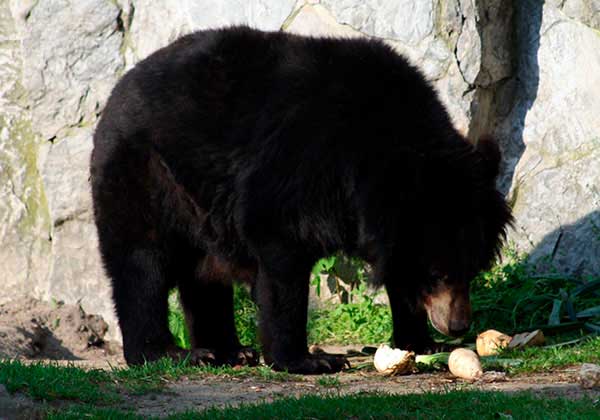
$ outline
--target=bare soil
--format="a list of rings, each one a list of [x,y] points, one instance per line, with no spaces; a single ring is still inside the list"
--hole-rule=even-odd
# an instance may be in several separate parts
[[[432,373],[390,377],[383,377],[374,372],[358,373],[339,373],[337,386],[323,386],[319,384],[319,377],[311,376],[298,377],[288,381],[267,381],[254,378],[216,377],[197,379],[184,379],[168,385],[163,393],[127,399],[124,407],[135,407],[136,412],[143,415],[164,416],[187,410],[200,410],[217,406],[234,406],[244,403],[269,402],[282,397],[296,397],[309,394],[332,395],[345,395],[366,392],[380,392],[398,395],[429,392],[444,392],[461,389],[472,389],[509,392],[530,391],[544,398],[577,398],[588,397],[595,399],[600,398],[600,390],[584,390],[577,382],[577,368],[550,373],[542,373],[510,378],[503,382],[479,383],[472,384],[453,378],[449,373]]]
[[[385,377],[368,368],[327,377],[291,375],[287,380],[266,380],[259,377],[239,377],[226,375],[197,378],[184,378],[168,384],[160,393],[137,396],[126,396],[121,408],[133,409],[139,414],[145,416],[154,415],[163,416],[186,410],[200,410],[211,407],[270,401],[283,397],[311,394],[332,395],[344,395],[363,392],[382,392],[399,395],[412,393],[439,392],[460,389],[476,389],[507,392],[530,391],[543,397],[591,398],[597,401],[600,397],[600,389],[585,390],[578,383],[577,376],[579,365],[547,373],[539,373],[498,378],[494,380],[470,383],[454,378],[448,373],[426,373],[403,376]],[[23,299],[0,306],[0,357],[24,360],[50,361],[90,368],[107,368],[124,365],[120,347],[103,339],[107,327],[101,317],[87,314],[77,305],[65,305],[44,303],[30,299]],[[40,418],[39,404],[22,395],[9,395],[0,384],[0,418]],[[361,346],[343,347],[325,346],[323,350],[334,353],[345,353],[350,349],[359,350]],[[353,366],[364,365],[372,359],[362,356],[354,356],[349,358]]]
[[[108,326],[101,316],[86,314],[80,305],[44,302],[27,297],[23,297],[0,306],[0,359],[39,360],[57,360],[88,364],[123,364],[122,352],[119,346],[104,339]]]

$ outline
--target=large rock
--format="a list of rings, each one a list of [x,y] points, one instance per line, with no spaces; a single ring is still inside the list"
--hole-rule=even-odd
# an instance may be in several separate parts
[[[433,35],[436,9],[438,2],[433,0],[424,0],[417,2],[410,0],[323,0],[322,3],[331,10],[338,21],[342,23],[347,24],[364,33],[381,38],[387,38],[397,40],[410,45],[416,45]]]
[[[239,24],[245,24],[265,30],[279,30],[292,13],[297,0],[205,0],[201,1],[191,0],[140,0],[135,2],[123,0],[119,0],[125,16],[125,21],[129,23],[129,31],[126,46],[128,53],[129,65],[144,58],[159,48],[163,47],[183,34],[196,30],[214,28]]]
[[[14,16],[8,2],[0,2],[0,277],[2,284],[0,295],[0,302],[6,301],[15,295],[37,292],[45,277],[48,263],[50,247],[49,238],[50,231],[48,210],[40,176],[37,169],[38,150],[40,139],[34,130],[27,107],[28,92],[23,88],[23,53],[21,46],[23,34],[20,27],[19,19]]]
[[[0,69],[3,90],[0,111],[0,190],[0,218],[2,222],[0,257],[1,277],[8,279],[0,296],[0,302],[24,293],[38,297],[65,299],[71,302],[80,300],[92,311],[101,313],[115,325],[108,284],[101,270],[91,217],[91,201],[89,197],[89,153],[92,147],[91,135],[97,116],[124,66],[120,50],[123,39],[119,24],[119,10],[113,3],[102,0],[71,1],[1,2],[0,7],[0,26],[3,38],[0,55],[5,63]],[[112,328],[112,336],[118,336],[118,329]]]
[[[120,49],[124,41],[124,30],[121,19],[121,10],[112,2],[103,0],[37,1],[27,12],[24,28],[23,48],[24,54],[24,86],[30,94],[28,99],[32,112],[32,121],[44,141],[40,149],[38,166],[42,176],[50,221],[51,250],[44,280],[38,286],[37,297],[75,302],[80,301],[86,310],[101,314],[115,327],[115,316],[110,297],[110,288],[102,270],[92,218],[89,182],[89,157],[92,147],[92,133],[96,119],[126,63]],[[119,337],[118,328],[112,328],[109,335],[113,338]]]
[[[77,130],[57,143],[46,143],[42,149],[45,156],[41,170],[44,182],[52,225],[52,239],[51,262],[48,267],[47,284],[40,298],[61,300],[67,302],[79,302],[86,310],[101,314],[112,326],[116,325],[116,318],[114,313],[109,284],[104,274],[100,259],[96,230],[93,221],[91,193],[89,182],[89,164],[91,152],[93,147],[91,126]],[[118,338],[118,331],[112,328],[109,335],[112,340]]]
[[[532,252],[531,259],[541,271],[557,270],[564,273],[579,275],[600,273],[600,164],[600,70],[600,32],[570,18],[560,8],[534,0],[518,2],[518,56],[517,93],[513,107],[507,117],[498,121],[497,134],[503,138],[507,153],[507,164],[503,186],[510,191],[516,222],[510,238],[521,251]],[[575,2],[562,2],[564,8]]]
[[[558,8],[567,16],[593,29],[600,30],[600,1],[596,0],[551,0],[546,2],[553,7]]]
[[[300,8],[295,15],[284,28],[287,31],[301,35],[312,36],[323,36],[349,38],[365,36],[362,33],[349,26],[337,22],[331,13],[324,6],[317,4],[313,5],[307,4]]]
[[[119,51],[123,38],[118,24],[119,10],[112,2],[104,0],[48,0],[37,2],[28,12],[25,23],[25,35],[22,42],[24,62],[23,83],[28,93],[35,129],[46,139],[53,139],[68,128],[93,123],[115,82],[119,71],[124,66]]]

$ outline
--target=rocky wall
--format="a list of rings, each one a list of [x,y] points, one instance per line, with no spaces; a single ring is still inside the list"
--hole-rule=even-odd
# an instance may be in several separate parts
[[[113,85],[128,68],[161,46],[190,31],[242,22],[266,30],[282,30],[311,35],[381,37],[424,71],[447,106],[457,127],[475,141],[483,133],[493,133],[500,141],[506,156],[500,186],[509,196],[517,218],[509,240],[521,251],[530,252],[539,270],[556,270],[576,275],[600,274],[600,117],[600,0],[519,0],[321,0],[0,0],[0,257],[1,303],[23,293],[49,300],[80,301],[87,312],[102,314],[112,326],[113,337],[118,337],[108,284],[100,265],[92,216],[88,177],[93,128]]]

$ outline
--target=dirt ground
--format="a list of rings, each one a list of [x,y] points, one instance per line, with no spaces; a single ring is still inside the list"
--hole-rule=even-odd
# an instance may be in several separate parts
[[[363,392],[384,392],[398,395],[411,393],[438,392],[460,389],[476,389],[509,392],[527,390],[544,397],[582,398],[586,396],[596,400],[600,399],[600,389],[586,390],[579,385],[577,378],[579,366],[548,373],[540,373],[498,378],[493,381],[484,381],[471,384],[454,378],[448,373],[431,373],[389,377],[384,377],[369,369],[342,373],[325,380],[318,376],[291,376],[289,380],[265,380],[258,377],[210,376],[201,379],[183,378],[166,386],[161,393],[126,397],[121,408],[131,409],[144,416],[154,415],[163,416],[186,410],[200,410],[210,407],[269,401],[286,396],[299,396],[308,394],[341,395]],[[23,360],[47,360],[89,368],[107,368],[124,365],[120,347],[104,341],[107,326],[100,317],[86,314],[78,305],[55,305],[27,299],[0,306],[0,358],[15,358]],[[39,405],[22,395],[10,395],[0,385],[0,418],[37,418]],[[346,347],[324,347],[327,352],[344,353],[350,349],[358,350],[360,346]],[[370,360],[364,357],[351,357],[350,361],[355,366]]]
[[[60,302],[53,303],[43,302],[27,297],[23,297],[0,306],[0,358],[9,359],[36,360],[61,360],[76,363],[81,362],[92,363],[106,361],[117,364],[122,363],[121,350],[119,346],[104,340],[108,326],[101,316],[86,314],[80,305],[71,305]]]
[[[185,410],[201,410],[209,407],[264,402],[287,396],[299,396],[308,394],[341,395],[376,391],[400,395],[413,393],[434,392],[442,392],[459,389],[476,389],[494,391],[514,392],[528,390],[543,397],[581,398],[585,396],[595,399],[600,398],[600,390],[584,390],[576,382],[576,369],[548,374],[538,374],[512,378],[504,382],[470,384],[453,379],[447,373],[423,374],[393,377],[381,377],[374,373],[361,374],[353,373],[343,373],[338,376],[339,385],[334,387],[324,387],[318,384],[318,378],[306,376],[300,379],[282,382],[262,381],[255,378],[207,378],[199,380],[184,380],[168,385],[166,391],[157,395],[148,395],[128,400],[124,406],[133,407],[141,415],[166,415]]]

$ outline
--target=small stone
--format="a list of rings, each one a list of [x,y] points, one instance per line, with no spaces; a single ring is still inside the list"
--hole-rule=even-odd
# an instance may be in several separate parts
[[[480,376],[479,382],[488,383],[500,382],[504,382],[507,381],[507,376],[506,372],[490,371],[486,372],[485,371],[481,377]]]
[[[600,365],[587,363],[584,363],[580,369],[578,378],[580,383],[583,388],[589,389],[593,388],[600,387]]]

